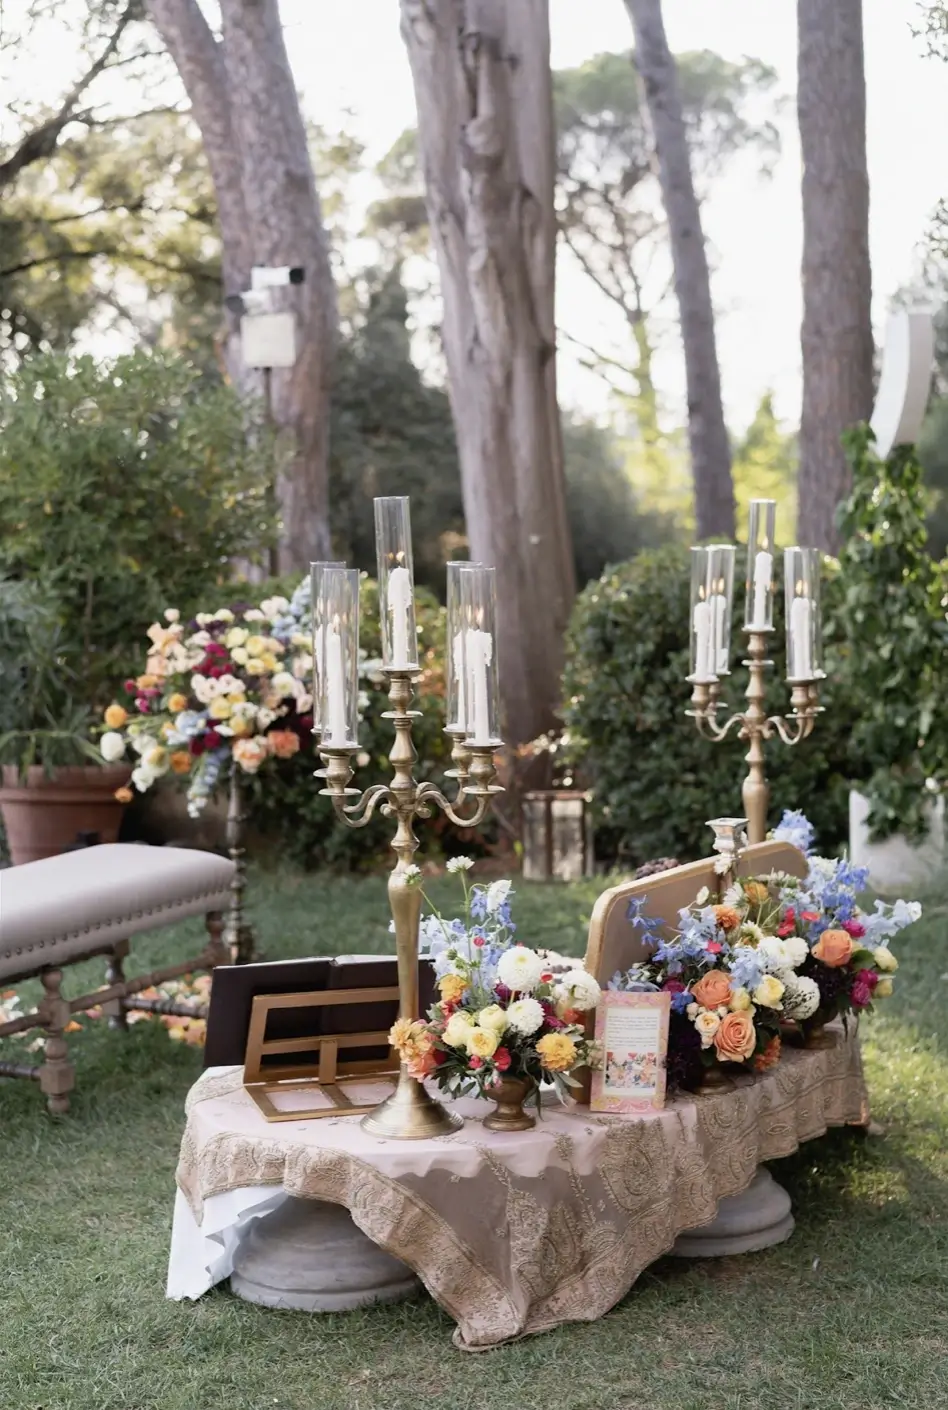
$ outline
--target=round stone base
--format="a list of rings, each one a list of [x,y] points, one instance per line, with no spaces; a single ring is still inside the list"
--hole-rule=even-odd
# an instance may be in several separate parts
[[[758,1251],[784,1241],[790,1237],[794,1228],[790,1197],[764,1167],[760,1167],[746,1190],[739,1194],[722,1200],[715,1218],[710,1224],[682,1233],[671,1250],[671,1256],[690,1258],[718,1257]]]
[[[290,1197],[270,1214],[254,1222],[235,1255],[230,1289],[242,1299],[275,1308],[313,1312],[347,1311],[376,1303],[401,1301],[422,1286],[409,1267],[377,1246],[356,1227],[346,1208],[329,1203]]]

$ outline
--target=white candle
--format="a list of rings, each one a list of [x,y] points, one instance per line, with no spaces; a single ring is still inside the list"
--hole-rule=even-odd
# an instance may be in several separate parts
[[[694,673],[697,680],[704,681],[713,675],[712,666],[711,611],[709,602],[701,600],[695,604],[693,615],[693,627],[696,637],[695,669]]]
[[[711,616],[713,647],[711,657],[714,672],[718,674],[726,674],[728,669],[729,643],[725,638],[726,599],[722,593],[714,593],[709,600]]]
[[[328,704],[328,718],[325,725],[324,743],[333,746],[348,745],[345,692],[345,678],[344,674],[341,636],[332,626],[326,629],[325,645]]]
[[[792,601],[790,622],[791,650],[794,677],[798,679],[813,679],[812,655],[812,603],[808,597],[798,596]]]
[[[767,595],[771,586],[773,567],[773,557],[769,552],[762,550],[756,554],[754,567],[753,590],[753,609],[751,626],[762,627],[767,626]]]
[[[320,723],[323,701],[323,665],[324,629],[323,625],[319,625],[314,628],[313,637],[313,684],[314,718],[316,725]]]
[[[391,668],[402,669],[414,662],[414,652],[409,656],[409,611],[412,599],[411,579],[408,569],[402,566],[397,566],[391,570],[388,580],[387,597],[387,607],[392,619],[392,655]]]
[[[457,701],[457,718],[451,722],[455,727],[467,729],[468,725],[466,701],[467,697],[466,684],[464,676],[464,645],[462,632],[457,632],[454,638],[452,648],[454,675],[456,683]]]
[[[470,690],[472,720],[469,724],[471,739],[478,744],[487,744],[491,742],[488,687],[488,669],[492,660],[493,648],[492,635],[488,632],[477,630],[469,630],[466,642]]]

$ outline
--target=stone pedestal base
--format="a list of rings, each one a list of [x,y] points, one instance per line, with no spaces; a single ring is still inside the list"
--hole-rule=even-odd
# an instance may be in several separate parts
[[[716,1217],[710,1224],[686,1232],[679,1237],[671,1251],[671,1256],[693,1258],[716,1257],[758,1251],[784,1241],[790,1237],[794,1228],[790,1197],[764,1167],[760,1167],[748,1188],[739,1195],[722,1199]]]
[[[422,1286],[413,1271],[372,1242],[354,1224],[346,1208],[319,1201],[289,1198],[272,1213],[254,1222],[235,1255],[230,1289],[242,1299],[275,1308],[313,1312],[347,1311],[376,1303],[401,1301]]]

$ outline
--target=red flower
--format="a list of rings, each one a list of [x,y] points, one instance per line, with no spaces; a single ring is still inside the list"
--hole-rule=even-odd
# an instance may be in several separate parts
[[[211,641],[205,648],[206,656],[227,656],[227,648],[219,643]]]
[[[721,953],[723,946],[720,942],[712,941],[705,946],[708,953],[715,955]]]
[[[877,972],[868,968],[864,968],[856,973],[854,983],[864,983],[870,990],[874,990],[879,980],[879,976]]]
[[[812,923],[820,920],[820,913],[813,911],[805,911],[801,913],[802,918],[805,922]]]
[[[479,935],[475,935],[472,940],[473,945],[479,948],[484,946],[485,942],[484,937]]]
[[[879,975],[870,969],[862,969],[856,973],[851,992],[851,1002],[855,1008],[865,1008],[871,1003],[874,990],[878,982]]]
[[[196,735],[190,739],[188,747],[190,752],[193,757],[197,757],[204,753],[206,749],[206,736]]]
[[[493,1065],[500,1071],[505,1071],[510,1067],[512,1059],[508,1050],[504,1047],[498,1047],[493,1056]]]
[[[866,934],[865,927],[857,920],[848,920],[841,923],[841,928],[847,932],[851,938],[856,939],[862,938]]]
[[[124,689],[126,693],[130,695],[135,694],[137,687],[137,682],[133,679],[129,679],[124,682]]]
[[[552,972],[543,972],[540,977],[540,981],[545,983],[552,982],[553,976]]]
[[[664,981],[662,988],[664,991],[673,994],[684,992],[686,986],[681,980],[670,978]]]
[[[785,912],[782,920],[776,931],[778,937],[785,938],[793,934],[796,927],[796,918],[794,908],[790,907]]]
[[[204,744],[206,749],[217,749],[222,743],[222,736],[213,728],[206,731],[204,735]]]
[[[480,1068],[483,1064],[483,1059],[477,1056],[474,1056],[470,1058],[468,1065],[469,1069],[476,1070]]]

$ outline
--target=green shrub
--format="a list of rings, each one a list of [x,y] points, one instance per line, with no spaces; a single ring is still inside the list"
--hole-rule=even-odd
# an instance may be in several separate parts
[[[179,358],[138,353],[106,363],[51,354],[27,359],[0,386],[0,573],[21,582],[42,580],[56,604],[60,634],[81,687],[81,700],[93,711],[106,703],[117,681],[138,665],[144,632],[169,603],[213,597],[229,575],[229,559],[253,557],[265,548],[274,530],[266,509],[265,486],[272,471],[274,446],[255,418],[257,413],[226,386],[205,384],[196,370]]]
[[[873,835],[881,838],[897,831],[918,837],[928,826],[925,806],[934,791],[948,783],[948,625],[945,620],[946,577],[928,551],[923,472],[913,446],[897,446],[884,463],[874,451],[872,432],[863,425],[847,435],[847,448],[853,472],[853,491],[839,512],[844,544],[841,554],[842,590],[838,622],[847,649],[842,656],[842,685],[859,706],[852,735],[852,750],[861,763],[871,807],[869,820]]]
[[[708,853],[708,818],[740,812],[746,745],[732,736],[720,745],[701,737],[685,713],[689,706],[689,550],[675,546],[645,553],[608,571],[579,597],[568,635],[563,712],[573,754],[589,775],[595,791],[598,854],[631,867],[660,856],[674,855],[683,860]],[[827,600],[827,680],[820,696],[826,708],[809,739],[791,749],[774,739],[766,745],[767,770],[771,785],[770,826],[785,808],[803,808],[815,825],[824,849],[840,844],[847,834],[847,784],[855,769],[846,747],[852,717],[834,679],[838,649],[833,617],[839,586],[831,572],[824,589]],[[767,706],[771,714],[789,710],[789,689],[786,684],[782,583],[778,583]],[[743,657],[742,592],[736,589],[731,680],[723,692],[734,707],[742,704],[747,672],[738,664]]]
[[[353,831],[337,818],[328,798],[320,796],[321,781],[312,776],[320,764],[314,751],[305,750],[253,780],[253,825],[281,854],[306,867],[327,866],[357,870],[392,863],[393,822],[377,812],[368,826]],[[443,770],[450,765],[450,743],[443,733],[445,684],[443,676],[445,613],[430,591],[416,587],[416,607],[422,672],[413,707],[423,713],[414,723],[413,738],[418,755],[416,777],[440,782],[453,797],[454,781],[443,782]],[[389,708],[385,679],[372,672],[363,675],[364,696],[359,738],[364,750],[351,786],[362,787],[391,780],[391,769],[387,757],[394,738],[392,723],[381,716]],[[437,810],[417,824],[422,859],[454,852],[475,852],[484,846],[485,829],[469,834],[457,831]],[[378,662],[381,654],[377,585],[372,579],[362,579],[360,643],[367,662]],[[254,598],[266,596],[271,584],[266,589],[254,588]]]

